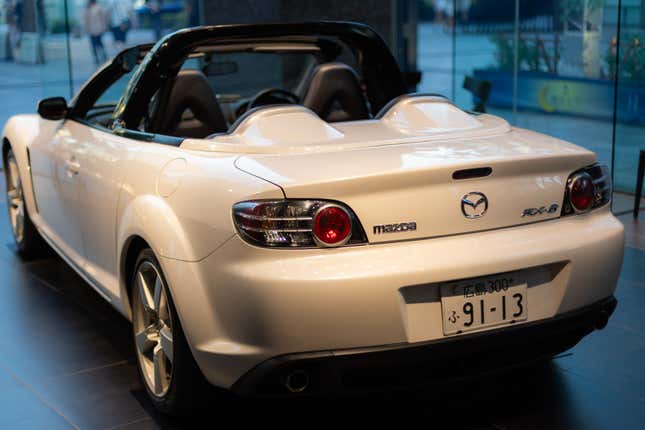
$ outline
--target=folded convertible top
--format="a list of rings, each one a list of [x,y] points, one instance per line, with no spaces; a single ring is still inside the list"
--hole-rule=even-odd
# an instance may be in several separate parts
[[[329,124],[303,106],[292,105],[269,107],[255,111],[244,117],[235,125],[230,133],[219,135],[207,140],[186,140],[181,146],[186,149],[249,153],[295,153],[324,152],[363,147],[398,144],[441,139],[482,137],[503,134],[510,130],[509,124],[503,119],[490,115],[477,115],[461,110],[445,98],[434,96],[404,96],[390,104],[374,119]]]

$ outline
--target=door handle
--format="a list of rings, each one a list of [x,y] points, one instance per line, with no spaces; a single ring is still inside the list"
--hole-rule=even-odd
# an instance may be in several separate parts
[[[75,157],[72,157],[72,158],[65,161],[66,171],[68,175],[70,177],[78,175],[78,174],[80,170],[80,163],[77,162]]]

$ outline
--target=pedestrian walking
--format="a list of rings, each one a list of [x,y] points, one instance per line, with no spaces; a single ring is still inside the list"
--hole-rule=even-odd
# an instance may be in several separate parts
[[[5,3],[6,22],[9,30],[9,52],[11,59],[17,60],[20,47],[22,28],[22,4],[20,1],[8,0]]]
[[[132,27],[133,26],[134,12],[131,0],[109,0],[110,24],[110,30],[113,35],[116,50],[118,51],[122,50],[125,46],[127,38],[127,34]]]
[[[89,0],[83,14],[83,30],[90,37],[91,48],[95,63],[97,66],[107,60],[107,56],[102,39],[103,35],[107,30],[107,13],[105,9],[98,4],[96,0]]]
[[[162,34],[161,9],[161,0],[146,0],[146,5],[148,9],[150,17],[151,24],[154,34],[155,41],[160,39]]]

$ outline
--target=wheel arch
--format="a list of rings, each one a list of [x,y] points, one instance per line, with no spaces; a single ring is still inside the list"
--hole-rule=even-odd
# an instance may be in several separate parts
[[[132,304],[130,298],[135,286],[132,281],[137,268],[136,263],[142,251],[146,249],[150,249],[157,259],[163,276],[166,281],[167,292],[175,304],[175,310],[179,319],[179,323],[181,327],[186,327],[184,317],[176,300],[178,291],[173,289],[161,256],[155,249],[154,245],[141,234],[131,234],[123,244],[120,261],[120,277],[122,313],[132,322],[133,315]],[[188,339],[191,334],[184,332],[184,336]],[[193,355],[192,345],[189,341],[189,347],[191,351]]]
[[[4,137],[3,136],[2,143],[2,150],[1,148],[2,154],[2,158],[3,164],[6,164],[6,158],[8,153],[11,148],[11,145],[8,138]]]
[[[31,171],[29,147],[25,146],[23,152],[19,147],[15,147],[8,137],[4,136],[2,140],[1,156],[2,166],[4,166],[5,173],[7,175],[6,168],[9,151],[12,151],[14,157],[18,165],[18,174],[20,175],[26,197],[25,201],[27,210],[29,211],[31,215],[38,212],[38,208],[34,192],[33,191],[33,183]]]
[[[0,151],[1,151],[0,155],[1,159],[0,160],[1,164],[0,165],[0,169],[4,171],[5,179],[6,181],[9,178],[5,175],[8,175],[7,166],[7,156],[11,147],[11,145],[9,141],[6,137],[3,137],[2,140],[1,147]]]
[[[133,235],[126,240],[121,254],[120,269],[120,282],[123,287],[123,300],[124,310],[129,318],[132,319],[132,312],[130,300],[130,296],[133,286],[131,281],[136,267],[135,267],[138,256],[143,250],[151,247],[145,239],[139,235]]]
[[[162,199],[157,196],[146,194],[129,200],[122,195],[117,222],[116,233],[118,280],[122,311],[127,317],[131,319],[131,306],[130,299],[131,277],[135,268],[136,260],[141,250],[149,247],[154,253],[166,274],[163,264],[163,258],[168,258],[186,261],[192,261],[197,260],[184,226],[180,221],[173,209]],[[172,296],[176,296],[175,291],[169,286]]]
[[[34,143],[46,141],[55,131],[59,123],[51,121],[45,121],[41,119],[36,115],[26,114],[28,115],[17,115],[10,118],[4,128],[2,136],[2,161],[5,162],[7,153],[11,149],[18,165],[18,168],[26,198],[25,199],[26,207],[33,219],[34,215],[38,213],[38,208],[32,179],[31,164],[31,148]]]
[[[189,230],[166,200],[152,194],[145,194],[130,198],[122,195],[117,218],[116,248],[118,254],[116,260],[119,287],[119,307],[122,314],[131,321],[133,313],[130,295],[135,287],[131,280],[136,270],[136,261],[142,249],[149,248],[155,255],[166,282],[166,286],[173,301],[180,323],[193,354],[195,353],[193,346],[202,341],[198,334],[200,325],[209,323],[213,316],[204,292],[205,286],[199,282],[199,274],[192,270],[184,270],[200,259],[191,246],[191,239],[200,236],[188,234]],[[197,310],[193,306],[196,300],[200,303]],[[196,297],[205,298],[200,302]],[[189,284],[192,288],[184,288]],[[211,326],[217,323],[213,320]]]

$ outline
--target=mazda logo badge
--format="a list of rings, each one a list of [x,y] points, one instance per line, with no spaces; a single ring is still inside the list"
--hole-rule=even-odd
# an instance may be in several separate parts
[[[464,216],[469,219],[474,219],[482,217],[486,212],[488,208],[488,199],[483,193],[479,192],[470,192],[462,197],[461,202],[461,209]]]

